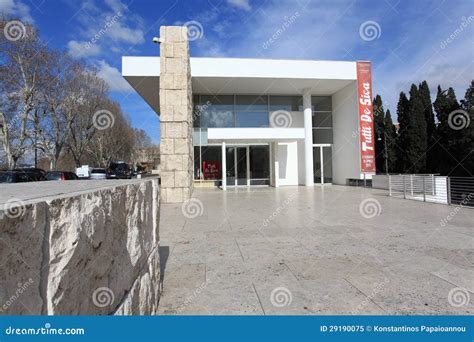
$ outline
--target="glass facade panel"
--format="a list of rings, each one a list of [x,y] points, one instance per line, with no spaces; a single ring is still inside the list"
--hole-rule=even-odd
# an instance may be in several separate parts
[[[300,108],[302,105],[302,97],[300,96],[270,96],[270,101],[269,110],[272,111],[280,110],[293,111],[297,111],[301,110]]]
[[[332,147],[322,147],[323,153],[323,175],[324,183],[332,183]]]
[[[205,110],[200,113],[200,127],[205,128],[234,127],[234,119],[232,111],[219,111]]]
[[[333,133],[331,128],[329,129],[320,129],[316,128],[314,129],[313,130],[313,144],[332,144],[333,142]]]
[[[268,112],[235,112],[235,127],[269,127],[269,117]]]
[[[320,184],[321,182],[321,149],[318,145],[318,147],[313,147],[313,163],[314,169],[313,167],[314,177],[314,183],[316,184]]]
[[[235,148],[233,147],[227,147],[226,150],[226,184],[230,186],[234,186],[235,184],[236,175],[235,170]]]
[[[331,111],[332,109],[332,100],[331,96],[312,96],[311,100],[312,102],[313,111]]]
[[[250,156],[249,155],[250,163],[250,173],[249,177],[252,179],[269,179],[270,175],[269,147],[270,146],[250,146],[249,150]]]
[[[267,96],[240,95],[236,95],[236,100],[235,107],[236,111],[268,111],[268,105]]]
[[[201,180],[220,180],[222,177],[222,154],[220,146],[194,146],[194,179]]]
[[[332,127],[332,112],[313,112],[312,119],[313,128],[314,127]]]
[[[200,95],[200,103],[199,101],[200,106],[207,110],[224,111],[234,111],[234,95],[219,95],[215,96],[211,95]]]

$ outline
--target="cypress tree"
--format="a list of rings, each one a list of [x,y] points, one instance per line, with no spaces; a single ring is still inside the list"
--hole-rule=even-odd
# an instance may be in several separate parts
[[[407,156],[405,151],[408,147],[409,143],[407,135],[410,123],[409,120],[409,102],[404,92],[401,92],[399,98],[397,106],[397,114],[399,126],[398,134],[396,140],[396,165],[395,169],[397,173],[398,172],[405,173],[408,168]]]
[[[385,116],[384,124],[385,128],[386,141],[387,147],[387,160],[388,168],[387,172],[390,173],[395,171],[397,162],[396,161],[396,150],[397,152],[396,142],[397,136],[396,129],[393,123],[391,115],[390,110],[387,110]]]
[[[373,101],[374,124],[375,138],[375,146],[376,168],[377,173],[385,173],[385,155],[384,151],[385,147],[384,140],[385,129],[384,122],[384,112],[383,103],[380,95],[376,95]]]
[[[451,112],[461,109],[455,95],[454,89],[450,88],[446,91],[441,90],[439,85],[436,99],[433,105],[435,110],[438,121],[436,132],[437,139],[436,149],[437,171],[443,175],[452,175],[453,170],[455,169],[459,162],[458,161],[455,140],[460,137],[459,131],[452,128],[449,121]]]
[[[461,108],[463,111],[458,114],[463,116],[458,118],[460,124],[458,128],[460,128],[455,136],[454,148],[454,152],[453,152],[459,163],[453,171],[453,174],[457,176],[472,177],[474,173],[474,97],[474,81],[471,81],[470,85],[466,91],[464,99],[461,100]]]
[[[435,148],[434,146],[436,141],[435,132],[436,127],[430,91],[427,81],[423,81],[419,86],[419,91],[422,102],[424,109],[424,115],[426,123],[427,144],[426,161],[426,172],[433,172],[436,163],[435,156]]]
[[[423,103],[420,94],[416,85],[412,84],[410,91],[409,110],[409,123],[407,132],[408,140],[408,145],[406,150],[408,165],[410,173],[419,173],[426,172],[426,161],[427,139],[427,130]]]

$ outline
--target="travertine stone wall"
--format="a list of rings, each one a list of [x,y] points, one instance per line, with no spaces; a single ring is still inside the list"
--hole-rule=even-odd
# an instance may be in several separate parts
[[[159,190],[157,178],[125,185],[107,187],[95,190],[78,192],[53,198],[37,199],[27,204],[19,203],[16,207],[6,210],[0,205],[0,315],[151,315],[157,313],[160,291],[159,226]]]
[[[161,203],[177,203],[185,201],[190,198],[192,191],[193,172],[192,115],[192,95],[191,76],[187,27],[173,26],[162,26],[160,30],[160,37],[162,42],[160,48],[160,105],[161,137],[160,147],[161,159]]]

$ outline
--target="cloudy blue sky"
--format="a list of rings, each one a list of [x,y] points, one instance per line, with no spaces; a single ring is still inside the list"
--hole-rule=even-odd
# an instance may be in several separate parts
[[[87,59],[90,64],[97,66],[102,77],[109,83],[112,97],[119,101],[134,126],[145,129],[156,143],[159,138],[159,118],[120,76],[121,55],[158,55],[158,47],[150,42],[158,34],[160,25],[182,24],[191,21],[198,21],[203,29],[201,38],[191,42],[191,55],[196,56],[214,56],[332,60],[371,60],[373,64],[374,92],[381,94],[386,105],[394,114],[399,91],[408,91],[412,82],[419,83],[426,78],[434,93],[438,84],[444,88],[452,86],[460,99],[474,74],[474,2],[470,0],[410,0],[347,1],[341,0],[290,0],[286,1],[232,0],[26,0],[0,0],[0,11],[35,24],[39,28],[42,37],[51,46],[68,51],[71,55]],[[122,14],[100,39],[88,48],[84,45],[118,13]],[[283,33],[276,33],[284,27]]]

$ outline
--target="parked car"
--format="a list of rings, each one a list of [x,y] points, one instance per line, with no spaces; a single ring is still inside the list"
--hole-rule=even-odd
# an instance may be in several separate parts
[[[131,179],[132,175],[132,171],[128,164],[124,162],[111,162],[109,166],[107,174],[108,178],[125,179]]]
[[[89,178],[90,176],[90,171],[93,169],[87,165],[83,165],[80,167],[76,168],[76,175],[80,178]]]
[[[42,181],[46,180],[44,176],[40,173],[36,172],[26,171],[11,170],[0,173],[0,183],[14,183],[31,182]]]
[[[46,180],[78,180],[79,178],[76,174],[72,172],[62,171],[51,171],[46,173]]]
[[[34,173],[41,176],[45,177],[46,173],[46,171],[40,168],[30,167],[21,167],[13,169],[13,171],[23,172]]]
[[[90,179],[95,180],[102,180],[107,178],[107,174],[106,169],[102,168],[93,168],[90,173]]]

